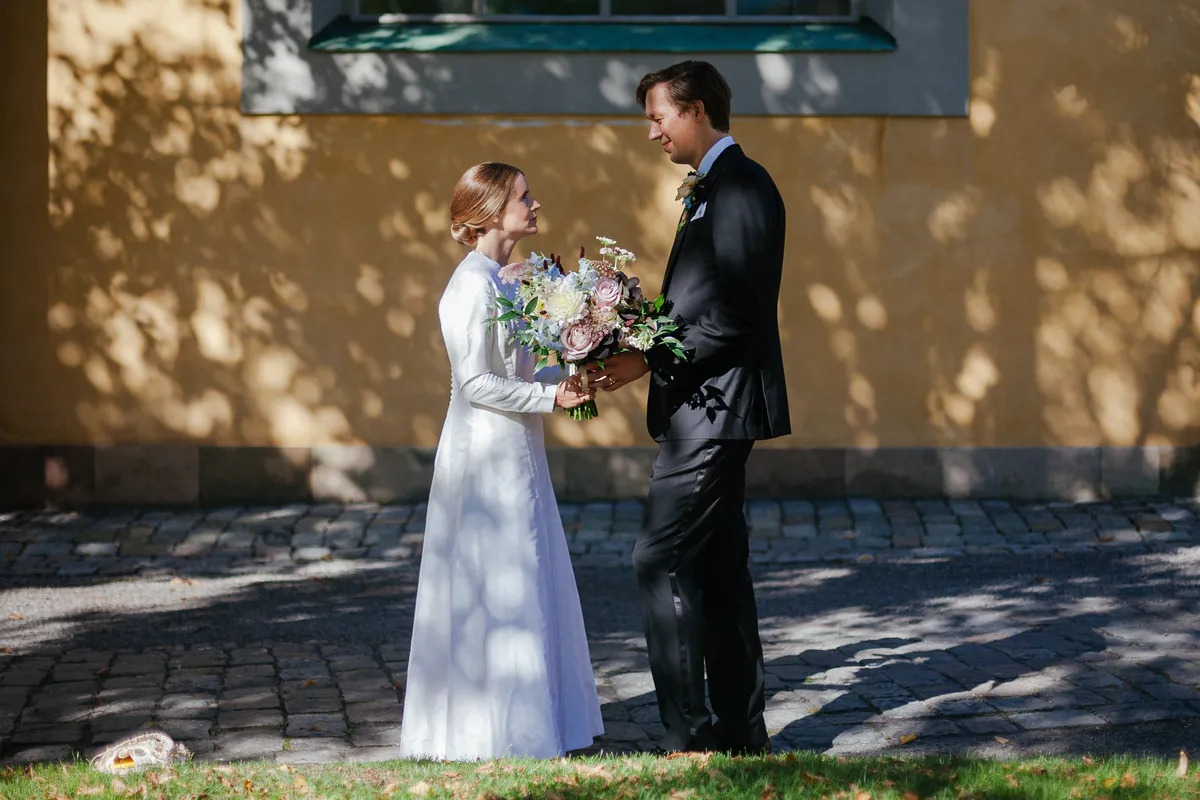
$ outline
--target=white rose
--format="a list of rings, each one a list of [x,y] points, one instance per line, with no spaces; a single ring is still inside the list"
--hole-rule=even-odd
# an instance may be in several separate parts
[[[587,301],[586,295],[577,289],[564,285],[546,299],[544,308],[553,320],[562,324],[566,324],[580,320],[583,316],[586,309]]]
[[[644,329],[626,337],[622,344],[628,348],[640,351],[645,351],[654,345],[654,334],[650,331]]]

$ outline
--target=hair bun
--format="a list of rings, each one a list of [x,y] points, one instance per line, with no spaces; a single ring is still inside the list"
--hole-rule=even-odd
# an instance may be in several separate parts
[[[477,242],[479,235],[479,229],[474,226],[464,223],[453,223],[451,226],[451,236],[460,244],[468,247],[472,246]]]

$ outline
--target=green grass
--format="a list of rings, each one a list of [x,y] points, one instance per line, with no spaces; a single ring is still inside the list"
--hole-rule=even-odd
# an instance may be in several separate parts
[[[647,756],[545,761],[520,760],[465,764],[395,762],[371,765],[357,764],[290,766],[255,761],[226,765],[192,763],[173,769],[133,773],[116,778],[102,775],[84,763],[10,767],[0,773],[0,798],[7,800],[44,800],[133,797],[215,800],[222,798],[403,798],[667,798],[674,800],[711,798],[767,800],[798,797],[865,798],[996,798],[1200,798],[1200,784],[1195,773],[1177,778],[1175,762],[1140,758],[1041,758],[1011,762],[955,757],[894,758],[837,758],[801,753],[767,758],[685,757],[664,759]]]

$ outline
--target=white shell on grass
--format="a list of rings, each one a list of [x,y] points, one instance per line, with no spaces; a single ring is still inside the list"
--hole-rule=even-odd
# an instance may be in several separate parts
[[[186,746],[173,740],[169,735],[160,731],[150,731],[132,736],[112,744],[91,758],[91,763],[97,770],[110,774],[118,774],[153,767],[167,767],[183,763],[191,758],[192,753]]]

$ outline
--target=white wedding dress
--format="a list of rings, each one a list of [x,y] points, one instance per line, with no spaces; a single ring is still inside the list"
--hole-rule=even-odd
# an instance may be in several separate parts
[[[554,757],[590,745],[603,728],[577,588],[547,464],[541,415],[553,412],[556,387],[538,382],[534,375],[535,358],[512,338],[509,326],[484,323],[495,314],[494,298],[505,290],[496,278],[500,265],[474,250],[458,265],[439,303],[439,318],[451,365],[451,398],[435,461],[417,595],[401,733],[402,756],[448,760],[487,759],[508,756]]]

